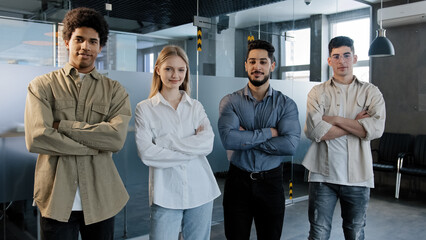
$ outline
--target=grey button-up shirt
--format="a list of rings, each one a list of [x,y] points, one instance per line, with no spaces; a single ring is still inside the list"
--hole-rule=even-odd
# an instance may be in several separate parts
[[[299,123],[297,106],[294,101],[280,92],[269,87],[267,94],[262,101],[257,101],[252,95],[247,85],[246,87],[231,94],[226,95],[221,101],[219,110],[220,114],[218,122],[218,127],[222,143],[227,150],[232,150],[232,154],[230,154],[230,162],[241,169],[251,172],[266,171],[278,167],[283,161],[283,156],[292,155],[295,153],[300,139],[301,128]],[[278,132],[279,137],[273,137],[270,128],[276,128]],[[245,131],[239,131],[239,126],[243,127]]]

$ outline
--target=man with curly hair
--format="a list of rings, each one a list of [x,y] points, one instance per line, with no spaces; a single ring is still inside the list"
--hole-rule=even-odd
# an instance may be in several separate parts
[[[63,68],[35,78],[29,83],[25,114],[26,144],[29,151],[39,154],[35,172],[34,201],[40,210],[42,216],[40,220],[41,236],[44,240],[57,239],[65,240],[78,239],[79,231],[83,239],[114,239],[114,217],[125,205],[129,198],[112,158],[112,152],[118,151],[123,147],[127,133],[127,128],[131,115],[129,97],[122,85],[100,74],[95,67],[95,59],[107,42],[108,34],[108,25],[102,15],[92,9],[84,8],[76,8],[67,13],[64,19],[63,38],[69,53],[69,61]]]

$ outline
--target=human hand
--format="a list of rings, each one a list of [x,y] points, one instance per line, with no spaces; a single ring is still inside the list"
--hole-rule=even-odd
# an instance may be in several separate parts
[[[240,131],[245,131],[245,130],[241,125],[239,128]]]
[[[371,116],[366,112],[368,111],[364,110],[359,113],[357,115],[355,119],[356,120],[357,120],[361,119],[366,118]]]
[[[278,135],[278,130],[275,128],[269,128],[271,129],[272,137],[277,137]]]
[[[204,130],[204,126],[202,125],[201,125],[196,129],[195,134],[196,135],[202,131]]]

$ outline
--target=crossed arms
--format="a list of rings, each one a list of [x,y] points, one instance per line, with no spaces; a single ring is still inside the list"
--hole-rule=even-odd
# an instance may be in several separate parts
[[[29,85],[26,103],[25,114],[26,144],[30,152],[52,155],[96,155],[101,151],[110,151],[114,152],[120,150],[124,144],[127,133],[127,126],[131,116],[131,112],[129,98],[123,87],[117,83],[114,88],[114,92],[107,116],[107,120],[98,123],[92,124],[80,121],[63,119],[54,119],[52,101],[46,92],[48,91],[41,80],[37,79],[39,81],[34,81]]]
[[[298,113],[296,104],[288,98],[288,103],[285,107],[285,112],[279,118],[279,119],[268,127],[256,129],[248,129],[238,115],[236,110],[231,102],[229,94],[223,98],[220,104],[220,114],[218,122],[218,127],[221,139],[225,149],[228,150],[258,150],[273,155],[293,155],[295,152],[299,142],[300,136],[300,127],[298,117]]]

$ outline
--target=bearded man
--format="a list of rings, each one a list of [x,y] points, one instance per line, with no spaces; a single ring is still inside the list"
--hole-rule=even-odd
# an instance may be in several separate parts
[[[230,165],[225,185],[223,205],[224,209],[225,234],[228,239],[249,239],[253,220],[254,218],[257,235],[257,239],[280,240],[283,225],[285,208],[285,199],[283,183],[283,169],[282,164],[285,156],[289,156],[294,154],[299,143],[301,128],[299,122],[297,106],[294,101],[280,92],[273,89],[269,84],[270,75],[275,68],[274,53],[275,49],[270,43],[262,40],[256,40],[249,43],[245,66],[249,81],[243,89],[227,95],[221,100],[219,113],[218,127],[223,146],[227,150]]]

